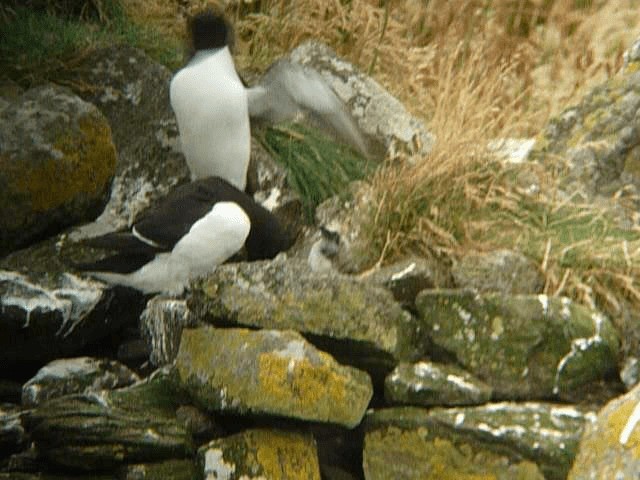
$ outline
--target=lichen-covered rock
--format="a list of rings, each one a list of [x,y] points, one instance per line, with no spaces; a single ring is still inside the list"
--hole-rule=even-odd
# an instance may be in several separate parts
[[[569,399],[578,394],[578,390],[602,379],[617,368],[619,341],[616,331],[608,320],[599,312],[574,303],[568,299],[529,295],[475,294],[463,291],[422,291],[416,302],[427,333],[436,345],[454,355],[460,365],[493,387],[496,397],[513,399],[550,398],[557,395]]]
[[[567,109],[548,123],[538,140],[531,157],[542,162],[554,162],[558,156],[564,159],[569,167],[569,174],[563,181],[566,190],[583,194],[590,200],[599,195],[607,197],[623,187],[640,186],[640,130],[638,126],[638,116],[640,112],[640,72],[637,67],[637,44],[626,53],[625,67],[615,76],[595,88],[582,99],[580,103]]]
[[[423,290],[433,288],[443,280],[436,277],[436,274],[429,263],[425,259],[417,258],[409,258],[384,267],[367,277],[365,281],[382,286],[390,290],[396,300],[407,307],[413,307],[417,294]]]
[[[437,406],[469,405],[485,403],[491,398],[492,388],[464,370],[452,365],[440,364],[424,361],[415,364],[401,363],[388,375],[385,381],[385,398],[388,404],[395,405]]]
[[[406,478],[437,479],[480,478],[514,479],[563,479],[571,466],[583,428],[593,415],[575,408],[561,405],[533,403],[498,403],[479,407],[441,408],[429,410],[408,407],[380,410],[367,415],[365,422],[364,470],[367,479]]]
[[[348,107],[364,133],[382,142],[383,154],[394,157],[400,152],[419,155],[424,155],[429,152],[434,141],[433,137],[426,129],[422,121],[410,115],[401,103],[378,84],[375,80],[359,71],[351,64],[340,58],[326,45],[311,41],[299,46],[290,53],[289,58],[293,61],[304,65],[308,65],[319,71],[340,98]]]
[[[338,364],[331,356],[313,347],[296,332],[269,330],[254,331],[243,329],[218,329],[208,326],[184,330],[175,366],[181,387],[189,393],[197,404],[209,410],[236,413],[267,414],[313,421],[335,423],[351,428],[357,425],[364,414],[373,392],[370,378],[365,372]]]
[[[191,435],[176,419],[175,410],[178,399],[170,388],[165,375],[159,374],[145,381],[123,389],[96,393],[67,395],[45,402],[29,412],[25,419],[26,426],[36,444],[39,454],[52,464],[76,470],[113,470],[126,463],[141,463],[185,458],[193,452]]]
[[[637,477],[640,467],[640,425],[640,386],[636,386],[628,393],[611,401],[599,411],[594,422],[588,424],[581,439],[578,452],[568,478],[570,480],[613,479],[631,479]]]
[[[160,462],[128,465],[122,468],[118,473],[117,480],[194,480],[200,478],[195,462],[190,459],[181,460],[175,459]]]
[[[86,357],[62,359],[52,361],[39,370],[37,374],[24,384],[22,391],[22,405],[26,407],[34,407],[47,400],[69,394],[113,389],[128,386],[141,379],[133,371],[116,361]]]
[[[499,250],[488,252],[472,252],[464,254],[452,267],[452,274],[457,288],[472,289],[484,292],[499,292],[507,294],[531,294],[540,293],[544,285],[544,279],[537,265],[531,260],[520,253],[508,250]]]
[[[183,328],[195,326],[197,322],[187,307],[186,300],[179,298],[172,298],[159,295],[149,300],[140,318],[140,325],[141,335],[150,349],[149,361],[155,366],[162,366],[173,362],[177,354]]]
[[[207,322],[274,329],[291,329],[310,336],[340,361],[354,364],[371,370],[382,369],[390,370],[396,360],[410,360],[416,356],[414,341],[416,323],[393,299],[389,291],[357,281],[353,278],[332,273],[321,274],[312,272],[306,262],[288,260],[280,257],[273,261],[223,265],[205,279],[193,284],[188,297],[188,308],[198,317]]]
[[[16,252],[0,262],[0,373],[10,373],[15,376],[20,370],[31,371],[56,358],[73,356],[89,345],[119,330],[125,323],[136,321],[142,308],[141,295],[130,289],[108,287],[101,283],[66,272],[52,239],[42,244]]]
[[[232,436],[215,440],[199,449],[198,457],[203,473],[204,480],[276,479],[305,480],[321,480],[315,442],[311,435],[277,430],[257,429],[248,430]]]
[[[129,46],[120,44],[91,51],[72,72],[78,95],[99,107],[109,121],[118,155],[118,164],[108,204],[99,218],[78,232],[74,232],[73,237],[94,236],[129,226],[140,212],[163,196],[174,186],[188,179],[188,170],[179,146],[179,136],[175,119],[169,103],[169,84],[172,74],[167,68],[149,58],[144,52]]]
[[[5,253],[51,234],[55,234],[71,224],[87,221],[97,216],[106,201],[108,189],[116,168],[116,151],[112,142],[110,125],[100,111],[93,105],[84,101],[65,88],[54,85],[44,85],[29,90],[0,112],[0,213],[0,251]]]

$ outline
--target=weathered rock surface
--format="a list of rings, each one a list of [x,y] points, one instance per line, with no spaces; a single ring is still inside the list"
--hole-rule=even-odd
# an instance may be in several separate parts
[[[640,72],[637,68],[637,46],[633,46],[627,53],[625,67],[616,75],[601,85],[595,88],[576,105],[567,109],[547,124],[532,153],[532,158],[545,162],[554,162],[553,156],[561,156],[569,165],[569,174],[564,182],[568,193],[580,192],[588,201],[599,195],[609,196],[624,186],[640,186],[640,129],[638,129],[638,116],[640,112]]]
[[[118,473],[117,480],[193,480],[199,478],[198,470],[194,461],[190,459],[178,460],[173,459],[160,462],[139,464],[128,465],[122,468]]]
[[[110,124],[95,106],[84,101],[65,88],[54,85],[44,85],[29,90],[0,111],[0,215],[0,256],[26,244],[58,232],[70,225],[90,220],[99,214],[106,201],[109,186],[116,168],[116,151],[112,142]]]
[[[196,326],[197,322],[195,317],[189,310],[185,299],[179,298],[172,298],[159,295],[149,300],[140,318],[140,325],[141,335],[150,349],[149,361],[156,366],[167,365],[175,360],[179,347],[183,328]]]
[[[483,404],[490,400],[492,393],[491,387],[460,368],[450,365],[422,361],[414,364],[401,363],[388,375],[385,381],[385,400],[391,405],[444,406]]]
[[[158,375],[146,381],[124,389],[96,393],[68,395],[45,402],[30,412],[25,421],[41,456],[54,465],[75,470],[113,470],[125,463],[140,463],[185,458],[193,452],[191,434],[175,420],[176,396],[168,387],[164,375]]]
[[[628,393],[609,402],[597,415],[595,421],[588,424],[580,442],[579,450],[568,478],[570,480],[609,479],[624,479],[637,477],[640,467],[640,452],[637,447],[640,443],[640,429],[638,425],[640,421],[640,386],[637,386]]]
[[[396,300],[406,307],[410,308],[414,308],[414,304],[417,294],[423,290],[435,288],[441,279],[436,278],[436,275],[427,261],[420,258],[411,258],[386,266],[375,272],[371,276],[366,278],[366,281],[376,285],[379,285],[390,290]]]
[[[28,438],[22,423],[21,414],[20,410],[17,406],[9,404],[0,404],[0,458],[4,457],[11,453],[18,451],[24,446]]]
[[[77,94],[99,107],[110,122],[119,161],[108,204],[98,219],[72,236],[94,236],[129,226],[140,212],[163,196],[174,186],[188,179],[188,170],[179,146],[179,136],[175,119],[169,103],[169,84],[172,74],[167,68],[149,58],[144,52],[126,45],[115,45],[91,52],[78,67],[73,70],[74,85],[78,85]]]
[[[401,103],[370,77],[360,72],[351,64],[340,58],[327,46],[317,42],[309,41],[299,46],[290,53],[289,57],[292,61],[305,65],[309,65],[320,72],[342,101],[349,106],[350,110],[363,132],[378,142],[382,142],[383,152],[393,157],[400,152],[419,155],[423,155],[429,152],[434,141],[433,137],[426,129],[422,121],[410,115]]]
[[[370,379],[365,372],[338,364],[332,357],[310,345],[297,332],[268,330],[254,331],[243,329],[217,329],[209,326],[184,330],[175,366],[181,386],[189,393],[197,404],[209,410],[236,413],[268,414],[313,421],[335,423],[351,428],[357,425],[364,414],[373,392]]]
[[[257,429],[259,430],[248,430],[232,436],[215,440],[200,448],[197,455],[206,480],[216,480],[220,479],[235,480],[254,478],[304,480],[321,480],[315,442],[311,435],[277,430]]]
[[[38,368],[52,359],[73,356],[89,345],[117,331],[125,324],[136,319],[142,308],[140,295],[132,290],[107,287],[101,283],[66,272],[58,255],[52,254],[56,247],[51,240],[31,249],[18,251],[0,262],[0,372],[10,377],[20,371]],[[18,273],[27,269],[29,273]]]
[[[450,479],[482,477],[504,479],[520,478],[527,479],[564,479],[573,460],[583,428],[590,419],[589,414],[568,406],[533,403],[501,403],[482,406],[427,410],[409,407],[380,410],[367,415],[365,422],[364,469],[366,479],[416,478],[427,479]]]
[[[323,349],[328,351],[338,359],[348,358],[357,365],[375,370],[379,368],[390,370],[395,360],[411,360],[417,353],[414,341],[415,322],[393,299],[389,291],[360,282],[353,278],[332,273],[318,274],[311,271],[306,262],[289,260],[280,257],[272,262],[257,262],[223,265],[207,278],[193,284],[188,297],[188,306],[195,316],[209,322],[220,325],[234,325],[274,329],[292,329],[310,337]]]
[[[452,274],[457,288],[473,289],[483,292],[500,292],[506,294],[530,294],[541,293],[544,286],[544,279],[535,263],[520,253],[509,250],[499,250],[490,252],[473,252],[465,254],[452,267]]]
[[[34,407],[49,399],[75,393],[87,393],[115,389],[131,385],[141,379],[133,371],[116,361],[86,357],[54,360],[39,370],[37,374],[23,385],[22,392],[22,405],[28,407]]]
[[[579,397],[579,389],[598,381],[617,368],[619,341],[616,331],[608,320],[598,312],[572,302],[565,298],[555,298],[544,296],[488,294],[478,295],[469,292],[449,290],[421,292],[416,301],[426,332],[437,346],[454,355],[460,365],[492,386],[497,398],[520,399],[549,398],[558,395],[562,398]]]

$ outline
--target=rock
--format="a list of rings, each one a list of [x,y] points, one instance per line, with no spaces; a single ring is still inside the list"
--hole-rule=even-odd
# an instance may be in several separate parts
[[[551,119],[538,139],[531,157],[543,163],[557,163],[557,157],[563,158],[569,166],[569,174],[562,182],[567,194],[578,193],[587,201],[592,201],[599,196],[608,197],[623,187],[629,188],[633,185],[636,195],[640,180],[640,131],[637,126],[640,109],[640,73],[637,67],[637,42],[626,54],[625,66],[619,73],[595,88],[576,105],[568,108],[556,117]]]
[[[189,393],[197,404],[208,410],[244,414],[266,414],[313,421],[335,423],[352,428],[358,424],[364,414],[373,392],[370,379],[366,373],[337,363],[331,356],[314,348],[296,332],[268,330],[254,331],[243,329],[219,329],[208,327],[184,330],[175,366],[181,387]]]
[[[128,465],[122,468],[117,476],[117,480],[191,480],[199,478],[197,468],[194,461],[188,459],[183,460],[168,460],[161,462]]]
[[[624,361],[620,373],[620,377],[625,386],[627,390],[631,390],[633,387],[637,385],[640,380],[640,360],[636,357],[627,357]]]
[[[49,399],[75,393],[86,393],[95,392],[105,389],[115,389],[129,385],[141,379],[136,374],[123,365],[115,361],[86,357],[54,360],[39,370],[37,374],[22,387],[22,405],[26,407],[34,407]]]
[[[427,260],[415,257],[403,260],[387,266],[375,272],[370,276],[366,278],[366,281],[376,285],[382,286],[390,290],[396,300],[406,307],[415,308],[414,304],[417,294],[421,291],[427,289],[433,289],[439,282],[434,271]]]
[[[571,480],[606,479],[624,479],[637,477],[640,467],[640,453],[637,447],[640,442],[640,431],[638,424],[640,417],[640,386],[636,386],[626,394],[611,401],[599,411],[594,421],[588,424],[580,442],[579,449],[572,468],[567,478]]]
[[[0,458],[4,458],[11,453],[19,451],[26,443],[28,438],[22,423],[21,412],[19,407],[9,404],[0,404]]]
[[[402,104],[370,77],[360,72],[351,64],[340,58],[326,45],[312,41],[301,44],[289,54],[290,60],[304,65],[308,65],[319,71],[340,98],[348,107],[363,133],[383,144],[379,147],[374,146],[374,150],[382,150],[380,157],[387,155],[393,158],[402,153],[421,156],[428,154],[434,141],[433,137],[426,129],[422,121],[410,115]]]
[[[638,70],[638,66],[640,61],[640,38],[637,38],[628,50],[624,52],[623,57],[623,73],[632,73]]]
[[[169,84],[172,74],[167,68],[152,60],[142,51],[126,45],[120,44],[91,51],[72,72],[77,94],[99,107],[111,124],[113,136],[119,159],[109,201],[99,218],[71,235],[72,239],[98,235],[129,226],[140,212],[166,194],[174,186],[189,179],[188,170],[179,146],[179,137],[175,117],[169,104]]]
[[[184,299],[166,297],[162,295],[158,295],[149,300],[140,318],[140,325],[141,335],[150,350],[149,361],[156,366],[162,366],[171,363],[177,355],[183,328],[196,326],[197,322],[193,315],[189,310]]]
[[[512,399],[550,398],[558,395],[562,398],[580,400],[579,391],[602,379],[617,368],[619,341],[616,331],[608,320],[598,312],[577,304],[566,298],[555,298],[546,296],[489,294],[477,295],[465,291],[443,290],[421,292],[416,301],[425,329],[434,344],[455,356],[460,365],[492,386],[497,398]]]
[[[143,382],[119,390],[70,395],[49,400],[30,411],[25,421],[39,452],[49,463],[63,468],[82,471],[99,470],[113,470],[126,463],[143,463],[185,458],[194,452],[190,433],[176,421],[175,411],[177,399],[175,393],[169,389],[165,375],[158,374]]]
[[[198,319],[219,325],[234,325],[274,329],[292,329],[309,336],[324,350],[328,351],[340,361],[350,361],[375,373],[391,369],[396,360],[410,360],[418,354],[413,344],[415,323],[400,307],[386,290],[334,273],[313,273],[306,262],[278,258],[274,261],[231,264],[223,265],[207,278],[193,284],[187,299],[189,308]]]
[[[116,151],[112,142],[110,124],[96,107],[82,100],[67,89],[54,85],[44,85],[29,90],[0,112],[0,203],[3,207],[0,211],[0,251],[5,253],[60,231],[69,225],[90,220],[98,215],[105,203],[109,185],[116,169]]]
[[[416,478],[425,479],[492,478],[509,480],[514,478],[531,479],[564,479],[571,465],[583,430],[591,415],[569,406],[534,403],[499,403],[479,407],[439,408],[429,410],[407,407],[381,410],[368,414],[365,420],[364,469],[366,479]]]
[[[423,361],[414,364],[400,363],[385,380],[385,400],[391,405],[443,406],[483,404],[490,400],[492,393],[491,387],[456,366]]]
[[[498,250],[489,252],[472,252],[463,254],[459,261],[452,266],[452,273],[456,286],[463,289],[473,289],[483,292],[499,292],[507,294],[528,294],[541,293],[544,286],[544,279],[537,265],[523,254],[509,250]]]
[[[248,430],[232,436],[215,440],[200,448],[198,455],[205,480],[213,480],[217,479],[236,480],[253,478],[276,479],[284,478],[294,480],[321,480],[315,443],[312,436],[298,433],[274,430],[259,429],[257,430]]]
[[[277,163],[265,149],[260,142],[252,137],[251,150],[251,156],[247,176],[247,186],[246,191],[253,194],[254,200],[261,204],[276,216],[285,229],[290,238],[295,239],[300,235],[304,225],[303,206],[301,198],[291,189],[287,181],[287,171],[283,166]]]
[[[0,354],[0,375],[14,378],[17,374],[32,375],[34,370],[52,359],[76,355],[88,346],[116,332],[128,322],[136,322],[142,307],[140,294],[129,289],[107,287],[102,283],[66,272],[52,239],[41,244],[15,253],[0,262]]]

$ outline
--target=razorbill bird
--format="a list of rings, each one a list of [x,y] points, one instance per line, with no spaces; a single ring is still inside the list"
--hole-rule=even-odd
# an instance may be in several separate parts
[[[325,272],[334,270],[333,261],[339,254],[340,244],[340,236],[337,232],[329,230],[321,225],[320,230],[321,238],[314,243],[311,248],[307,259],[309,265],[314,272]]]
[[[245,247],[248,260],[270,259],[290,246],[291,242],[287,234],[273,214],[258,204],[249,196],[219,177],[210,177],[180,186],[173,190],[156,206],[144,212],[129,231],[115,232],[86,240],[82,243],[92,247],[116,251],[116,254],[95,262],[76,265],[79,270],[83,270],[104,281],[133,287],[145,293],[161,292],[180,293],[190,279],[212,272],[215,268]]]
[[[271,67],[255,87],[246,88],[236,71],[230,49],[233,36],[231,26],[223,16],[209,10],[193,16],[188,25],[194,53],[188,64],[173,76],[170,86],[170,102],[176,116],[183,151],[193,180],[210,176],[220,176],[241,190],[245,190],[250,151],[250,118],[269,123],[275,123],[296,117],[302,111],[308,112],[317,123],[328,125],[331,130],[346,142],[366,155],[367,149],[359,128],[343,104],[319,73],[312,69],[286,60],[280,60]]]

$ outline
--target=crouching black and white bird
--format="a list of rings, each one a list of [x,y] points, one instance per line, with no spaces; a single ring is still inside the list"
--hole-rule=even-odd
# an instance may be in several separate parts
[[[315,70],[284,60],[275,63],[255,87],[246,88],[236,71],[230,49],[233,36],[231,27],[224,17],[211,11],[206,11],[195,16],[188,22],[194,53],[188,64],[173,76],[170,87],[170,102],[176,116],[182,147],[192,179],[220,176],[241,190],[245,189],[250,153],[250,118],[273,123],[293,118],[302,110],[310,111],[315,119],[325,123],[346,142],[366,155],[366,144],[356,124],[343,103]]]
[[[132,287],[147,293],[159,292],[180,293],[191,279],[212,272],[215,268],[245,247],[248,260],[270,259],[290,246],[291,240],[274,215],[256,202],[249,196],[219,177],[209,177],[176,188],[156,206],[144,212],[129,231],[111,233],[83,241],[88,246],[116,251],[114,255],[95,262],[76,265],[79,270],[83,270],[104,281]]]
[[[310,267],[314,272],[327,272],[335,270],[333,262],[338,257],[340,249],[340,236],[338,232],[332,231],[321,225],[320,230],[320,239],[313,244],[310,250],[307,260]]]

